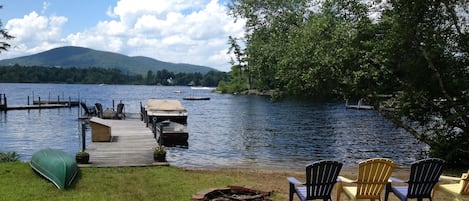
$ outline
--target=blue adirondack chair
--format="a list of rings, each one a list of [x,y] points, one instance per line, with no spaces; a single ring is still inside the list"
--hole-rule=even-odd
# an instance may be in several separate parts
[[[292,201],[295,193],[301,201],[310,200],[321,199],[325,201],[332,200],[331,195],[332,190],[334,185],[337,181],[338,176],[342,167],[342,163],[335,161],[323,160],[312,163],[306,166],[306,181],[307,182],[303,183],[293,177],[288,177],[290,191],[289,194],[289,200]]]
[[[394,186],[390,184],[386,185],[385,200],[386,201],[388,200],[389,193],[393,193],[402,201],[407,201],[407,199],[418,199],[416,200],[421,201],[426,198],[432,201],[433,189],[438,182],[440,177],[442,173],[444,161],[440,159],[436,158],[430,158],[417,161],[411,164],[409,177],[408,181],[403,181],[399,179],[391,177],[392,182],[407,183],[407,185],[401,186]]]

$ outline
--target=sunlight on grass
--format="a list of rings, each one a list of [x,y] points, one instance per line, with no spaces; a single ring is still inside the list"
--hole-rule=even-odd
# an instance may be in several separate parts
[[[228,185],[237,183],[252,184],[242,178],[233,176],[225,176],[218,174],[212,174],[195,171],[189,171],[173,167],[135,167],[113,168],[80,168],[80,172],[77,179],[70,189],[64,190],[60,190],[32,170],[27,163],[17,163],[0,163],[0,188],[1,200],[166,200],[184,201],[191,200],[192,195],[202,190],[214,187],[224,187]]]

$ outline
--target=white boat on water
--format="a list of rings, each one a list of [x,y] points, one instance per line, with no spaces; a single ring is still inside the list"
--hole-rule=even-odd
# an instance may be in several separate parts
[[[191,87],[191,89],[196,90],[213,90],[216,88],[212,87]]]

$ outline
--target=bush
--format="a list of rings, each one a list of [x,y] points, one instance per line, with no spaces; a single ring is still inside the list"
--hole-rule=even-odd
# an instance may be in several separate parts
[[[19,161],[20,156],[15,152],[8,152],[6,153],[0,153],[0,162],[14,162]]]

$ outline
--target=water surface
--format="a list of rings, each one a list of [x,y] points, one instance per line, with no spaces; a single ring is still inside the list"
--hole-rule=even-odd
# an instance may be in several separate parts
[[[183,167],[245,167],[249,168],[302,169],[305,164],[322,159],[337,160],[351,166],[362,160],[374,157],[383,157],[390,158],[400,165],[407,165],[421,157],[421,153],[427,149],[425,145],[416,141],[411,135],[401,129],[397,128],[375,111],[345,109],[343,103],[319,103],[312,101],[287,100],[279,102],[272,102],[267,97],[221,94],[211,93],[207,90],[193,90],[188,87],[139,86],[127,85],[102,85],[32,84],[1,84],[0,93],[7,94],[9,104],[27,104],[27,97],[56,100],[66,98],[79,99],[91,104],[98,102],[102,103],[104,108],[112,108],[119,101],[124,102],[126,112],[138,113],[141,105],[151,98],[179,99],[189,112],[189,148],[169,148],[168,159],[172,165]],[[0,112],[0,152],[14,151],[20,154],[22,160],[27,161],[35,151],[48,147],[60,149],[72,154],[81,149],[81,122],[78,118],[81,112],[81,107],[56,109],[7,111],[6,113]],[[212,99],[208,101],[186,101],[181,99],[186,96],[207,96]],[[87,144],[90,144],[90,130],[87,129]]]

